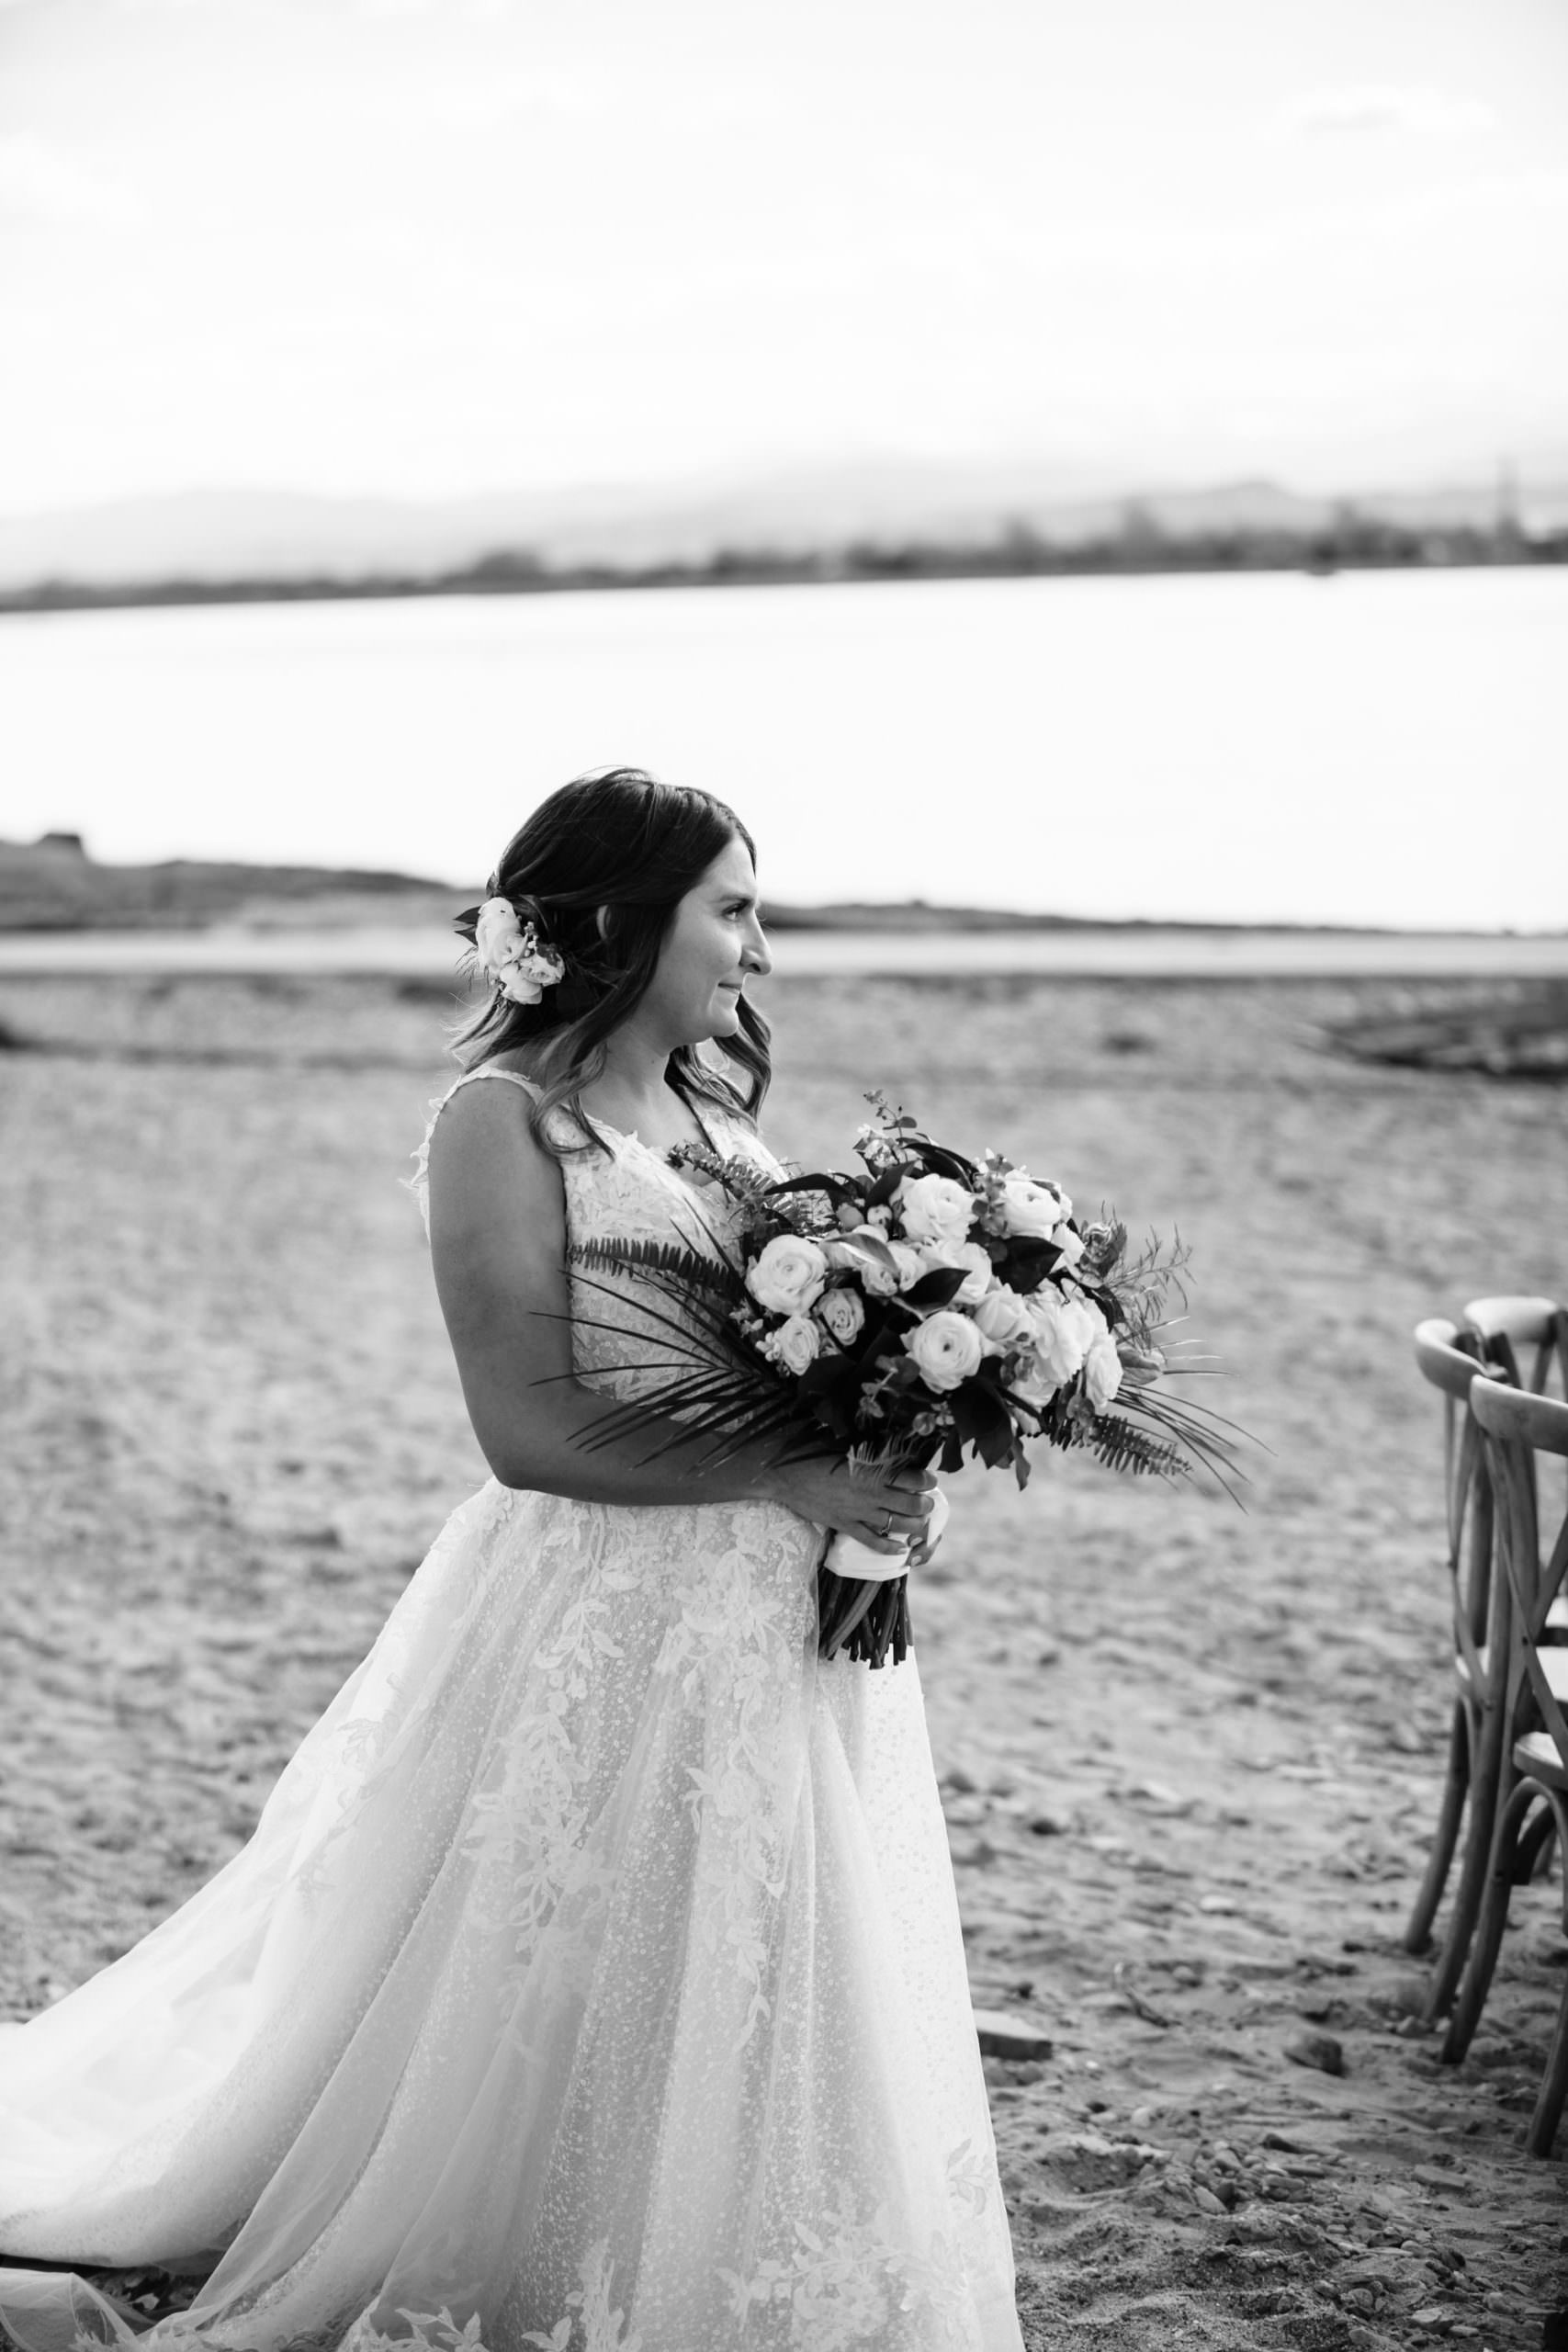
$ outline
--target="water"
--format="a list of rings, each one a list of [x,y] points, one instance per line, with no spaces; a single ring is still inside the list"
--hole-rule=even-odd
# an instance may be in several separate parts
[[[893,934],[859,931],[776,932],[770,944],[777,974],[973,976],[1004,974],[1188,979],[1336,978],[1536,979],[1568,978],[1568,933],[1526,935],[1269,930],[1203,931],[1150,927],[1129,929],[1075,928],[1043,933]],[[216,926],[204,932],[84,932],[0,933],[0,977],[97,974],[368,974],[426,978],[457,987],[457,944],[448,925],[422,922],[386,928]]]
[[[1113,918],[1390,923],[1415,928],[1560,928],[1568,918],[1568,708],[1560,684],[1568,635],[1568,571],[1063,580],[637,593],[109,613],[0,621],[1,832],[21,839],[51,827],[81,830],[104,859],[202,855],[391,867],[475,880],[532,802],[564,776],[602,762],[632,761],[730,797],[760,837],[764,888],[780,899],[923,897]]]

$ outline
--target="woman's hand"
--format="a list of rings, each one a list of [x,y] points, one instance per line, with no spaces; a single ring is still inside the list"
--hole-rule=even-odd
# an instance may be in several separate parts
[[[823,1455],[777,1465],[761,1475],[757,1490],[763,1498],[778,1501],[807,1520],[846,1534],[877,1554],[900,1556],[907,1538],[918,1552],[931,1510],[935,1479],[931,1472]]]

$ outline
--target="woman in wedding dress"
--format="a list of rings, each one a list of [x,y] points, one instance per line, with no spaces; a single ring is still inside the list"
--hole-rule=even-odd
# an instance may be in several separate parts
[[[814,1577],[825,1526],[922,1557],[926,1478],[747,1455],[702,1473],[677,1422],[644,1438],[585,1446],[608,1401],[658,1385],[660,1344],[627,1284],[585,1291],[568,1246],[611,1235],[724,1249],[726,1203],[668,1156],[687,1142],[770,1161],[752,1119],[767,1080],[766,1031],[744,990],[766,968],[750,835],[718,801],[623,770],[564,787],[515,836],[476,925],[492,996],[465,1040],[470,1063],[427,1131],[429,1218],[436,1281],[473,1426],[495,1476],[451,1517],[372,1649],[289,1763],[244,1850],[144,1942],[36,2019],[0,2030],[0,2313],[27,2352],[102,2342],[262,2352],[1020,2352],[1011,2257],[969,2003],[956,1906],[914,1660],[880,1671],[817,1654]],[[193,2302],[146,2330],[67,2267],[158,2266],[201,2279]]]

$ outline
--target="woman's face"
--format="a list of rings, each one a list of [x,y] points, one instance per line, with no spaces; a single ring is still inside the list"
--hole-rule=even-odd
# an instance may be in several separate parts
[[[732,1035],[739,1030],[740,992],[750,975],[765,975],[773,967],[759,918],[756,876],[745,844],[735,837],[679,902],[649,989],[640,1007],[668,1037],[671,1046]]]

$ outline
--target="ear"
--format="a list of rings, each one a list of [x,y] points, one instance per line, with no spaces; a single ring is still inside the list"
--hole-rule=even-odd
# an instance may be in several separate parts
[[[610,910],[608,905],[602,905],[595,910],[595,922],[599,937],[603,943],[608,936]]]

